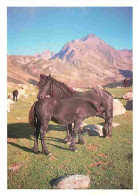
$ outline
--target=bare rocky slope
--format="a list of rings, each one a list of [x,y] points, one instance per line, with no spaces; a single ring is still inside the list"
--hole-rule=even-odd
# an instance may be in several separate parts
[[[96,84],[101,85],[114,82],[119,82],[125,78],[132,77],[132,50],[117,50],[112,47],[99,38],[92,34],[90,34],[85,37],[81,39],[72,41],[65,44],[61,51],[54,55],[54,53],[47,50],[41,54],[37,54],[33,56],[16,56],[8,55],[8,83],[13,82],[23,82],[34,83],[39,80],[39,74],[50,74],[57,79],[62,81],[73,87],[95,87]],[[19,77],[18,79],[15,77]]]

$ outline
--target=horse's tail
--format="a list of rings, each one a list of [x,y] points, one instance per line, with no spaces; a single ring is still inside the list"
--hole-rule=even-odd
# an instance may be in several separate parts
[[[29,123],[32,127],[36,127],[36,119],[35,106],[37,102],[38,101],[34,102],[34,103],[31,108],[29,112]]]

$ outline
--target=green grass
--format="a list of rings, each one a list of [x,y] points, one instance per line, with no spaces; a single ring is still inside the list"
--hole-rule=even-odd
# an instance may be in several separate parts
[[[48,148],[52,154],[52,156],[48,156],[41,154],[35,155],[37,154],[32,153],[31,149],[33,145],[33,129],[28,124],[28,114],[31,107],[30,102],[34,102],[36,100],[36,96],[32,96],[30,95],[28,99],[21,97],[18,102],[12,105],[11,111],[8,115],[8,156],[7,154],[8,162],[8,189],[51,189],[51,180],[58,177],[73,174],[82,174],[90,176],[91,180],[90,189],[133,189],[133,163],[132,132],[133,134],[132,125],[132,111],[128,111],[123,115],[114,118],[114,122],[120,123],[120,126],[113,128],[113,137],[109,139],[106,139],[95,136],[83,135],[87,144],[85,146],[76,144],[78,150],[77,154],[69,150],[69,146],[62,141],[66,134],[65,128],[64,126],[60,126],[52,122],[50,122],[48,133],[46,135],[46,141]],[[123,93],[132,88],[125,88],[119,89],[115,88],[109,90],[114,96],[120,98]],[[104,122],[103,119],[93,117],[85,120],[86,123],[91,124],[100,124]],[[38,91],[34,88],[26,92],[31,94],[32,91]],[[127,102],[126,100],[121,100],[124,106]],[[39,148],[41,152],[41,145],[39,139]],[[11,169],[15,166],[15,170]],[[12,89],[7,90],[12,92]]]

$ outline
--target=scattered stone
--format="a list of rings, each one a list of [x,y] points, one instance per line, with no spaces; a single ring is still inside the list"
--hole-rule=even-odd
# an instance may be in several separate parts
[[[90,178],[88,176],[80,175],[67,175],[69,176],[62,177],[55,179],[53,184],[53,188],[58,189],[87,189],[89,186],[90,182]]]
[[[131,91],[132,92],[128,92],[124,94],[123,94],[122,98],[126,100],[133,100],[133,92]]]
[[[115,122],[113,122],[112,125],[114,127],[120,126],[120,124]]]
[[[122,88],[122,86],[118,86],[115,88]]]
[[[25,94],[24,97],[28,97],[29,95],[30,94]]]
[[[32,92],[32,95],[36,95],[36,92]]]
[[[11,104],[15,103],[13,100],[9,99],[7,99],[7,112],[10,112]]]
[[[100,85],[96,85],[96,87],[94,88],[99,89],[105,89]]]
[[[114,116],[125,114],[126,110],[122,104],[118,99],[114,99],[113,102],[113,117],[116,117]]]
[[[87,132],[89,136],[103,136],[103,130],[102,132],[103,126],[99,125],[86,125],[85,127],[84,125],[83,132]]]
[[[7,99],[11,99],[12,101],[13,97],[12,93],[8,93],[8,95]]]
[[[25,95],[25,89],[18,89],[18,92],[20,96]]]

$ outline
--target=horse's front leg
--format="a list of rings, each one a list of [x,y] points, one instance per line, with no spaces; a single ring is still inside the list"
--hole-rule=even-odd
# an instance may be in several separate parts
[[[45,143],[45,134],[47,130],[48,126],[48,122],[45,123],[45,124],[41,126],[40,135],[41,142],[42,148],[42,153],[48,155],[52,154],[49,152],[47,147]]]

